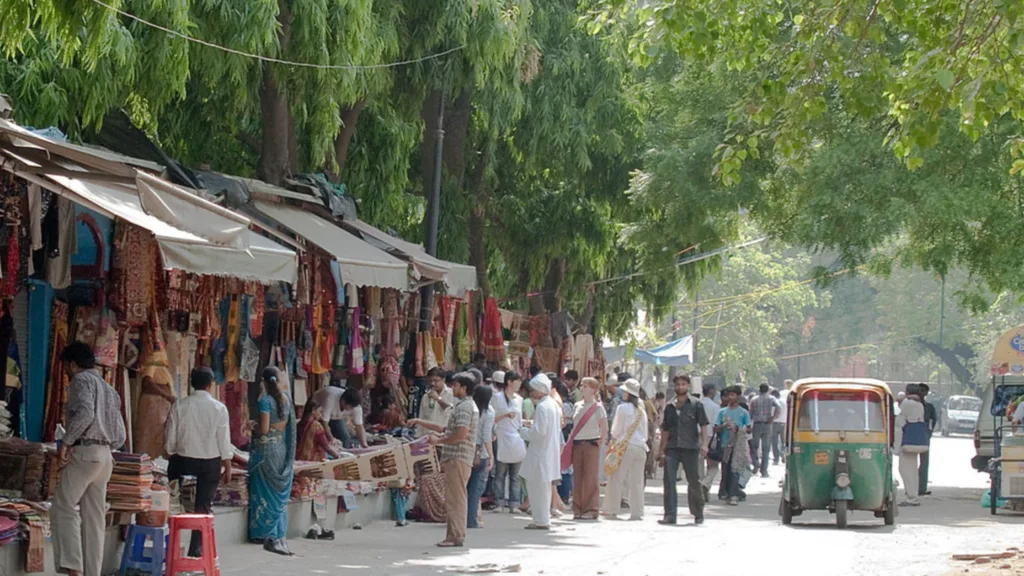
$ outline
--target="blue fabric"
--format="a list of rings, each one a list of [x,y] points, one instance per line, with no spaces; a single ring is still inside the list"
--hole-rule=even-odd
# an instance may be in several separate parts
[[[903,429],[902,446],[927,446],[930,441],[927,424],[923,422],[914,422],[905,424]]]
[[[284,417],[279,416],[276,401],[271,396],[263,395],[259,400],[259,412],[270,414],[271,429],[265,437],[253,439],[249,463],[249,541],[261,541],[286,538],[288,523],[287,510],[294,474],[295,450],[295,417],[291,405],[286,403]],[[287,422],[283,433],[274,429],[273,424]]]
[[[406,520],[408,501],[408,497],[403,493],[402,489],[393,488],[390,489],[392,502],[395,514],[395,520],[398,522],[403,522]]]
[[[480,501],[486,485],[488,475],[487,470],[487,460],[482,460],[479,465],[472,469],[467,488],[468,497],[467,516],[467,528],[478,528],[478,517],[480,506]]]
[[[564,502],[568,502],[572,493],[573,485],[573,474],[571,471],[563,473],[561,477],[561,482],[557,488],[557,492],[562,500]]]

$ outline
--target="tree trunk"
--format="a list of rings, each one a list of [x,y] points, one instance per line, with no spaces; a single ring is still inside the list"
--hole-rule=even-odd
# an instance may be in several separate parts
[[[433,184],[434,174],[434,160],[437,137],[439,107],[442,94],[441,90],[432,90],[425,99],[421,111],[421,116],[424,122],[424,132],[421,146],[420,171],[422,179],[422,196],[429,198]]]
[[[468,135],[472,112],[470,87],[463,87],[450,111],[445,116],[445,135],[443,153],[443,162],[447,175],[456,181],[460,188],[463,188],[467,163],[466,156],[466,140]]]
[[[593,285],[587,288],[589,290],[587,303],[583,311],[580,316],[576,321],[576,329],[583,333],[593,333],[591,324],[593,323],[596,305],[596,290]]]
[[[487,166],[490,153],[486,150],[480,156],[475,167],[471,185],[471,191],[473,195],[473,202],[470,212],[469,226],[470,262],[476,269],[478,284],[480,291],[484,298],[489,297],[489,285],[487,273],[486,246],[485,242],[486,212],[487,201],[485,187]]]
[[[565,257],[557,257],[549,261],[542,294],[545,308],[547,312],[552,313],[560,311],[562,307],[561,287],[565,277],[567,266],[567,261]]]
[[[975,356],[974,351],[968,347],[964,346],[960,346],[950,349],[929,341],[923,338],[916,338],[915,341],[919,346],[931,352],[939,358],[950,370],[953,376],[962,384],[967,386],[973,390],[978,391],[976,385],[973,380],[973,373],[963,362],[969,360]]]
[[[289,134],[292,124],[285,88],[275,76],[273,66],[265,63],[263,71],[263,85],[261,93],[262,121],[262,131],[260,175],[263,180],[275,185],[282,185],[291,167],[289,150],[292,138]],[[279,39],[282,54],[286,54],[290,36],[291,16],[284,2],[279,0],[279,14],[278,19],[280,24]]]
[[[342,126],[334,145],[336,168],[330,172],[332,182],[336,184],[341,182],[343,172],[347,159],[350,144],[356,132],[357,124],[360,115],[366,103],[365,99],[361,99],[350,107],[342,107],[341,112]]]

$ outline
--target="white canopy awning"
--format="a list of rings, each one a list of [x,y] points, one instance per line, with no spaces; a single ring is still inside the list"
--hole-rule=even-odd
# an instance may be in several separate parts
[[[192,232],[180,229],[145,211],[135,190],[116,184],[99,183],[55,175],[49,175],[43,180],[53,182],[50,188],[76,202],[111,218],[119,218],[153,233],[158,243],[165,268],[181,270],[197,274],[235,277],[256,280],[266,283],[280,281],[294,284],[297,279],[298,262],[295,252],[248,230],[243,231],[247,236],[248,252],[229,246],[217,244]]]
[[[332,255],[339,264],[343,282],[361,286],[370,286],[408,290],[410,286],[409,264],[371,245],[334,224],[310,212],[306,212],[296,208],[268,202],[256,201],[255,206],[259,211],[297,235],[303,237]]]

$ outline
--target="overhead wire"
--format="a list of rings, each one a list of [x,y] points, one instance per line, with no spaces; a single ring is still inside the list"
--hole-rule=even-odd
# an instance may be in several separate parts
[[[90,0],[95,4],[119,15],[149,27],[190,42],[232,54],[271,63],[289,66],[327,70],[361,70],[382,69],[415,64],[442,57],[464,49],[465,45],[460,46],[440,52],[417,58],[387,63],[360,65],[336,65],[294,61],[251,53],[203,40],[152,22],[108,4],[101,0]]]

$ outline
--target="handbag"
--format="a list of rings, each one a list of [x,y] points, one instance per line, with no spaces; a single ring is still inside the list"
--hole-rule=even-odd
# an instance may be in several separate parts
[[[720,431],[714,433],[709,443],[709,446],[706,458],[712,462],[721,462],[723,457],[722,434]]]
[[[902,446],[925,446],[929,445],[928,430],[927,422],[908,422],[903,427],[903,433]]]
[[[560,464],[562,473],[565,474],[572,465],[573,459],[573,443],[578,432],[585,426],[596,411],[599,403],[595,402],[582,416],[578,425],[573,426],[572,432],[570,433],[562,450]]]
[[[606,476],[611,477],[618,471],[621,466],[623,457],[628,447],[630,440],[638,428],[644,416],[642,409],[638,407],[638,415],[625,437],[621,440],[610,447],[606,456],[604,463],[604,469]]]

